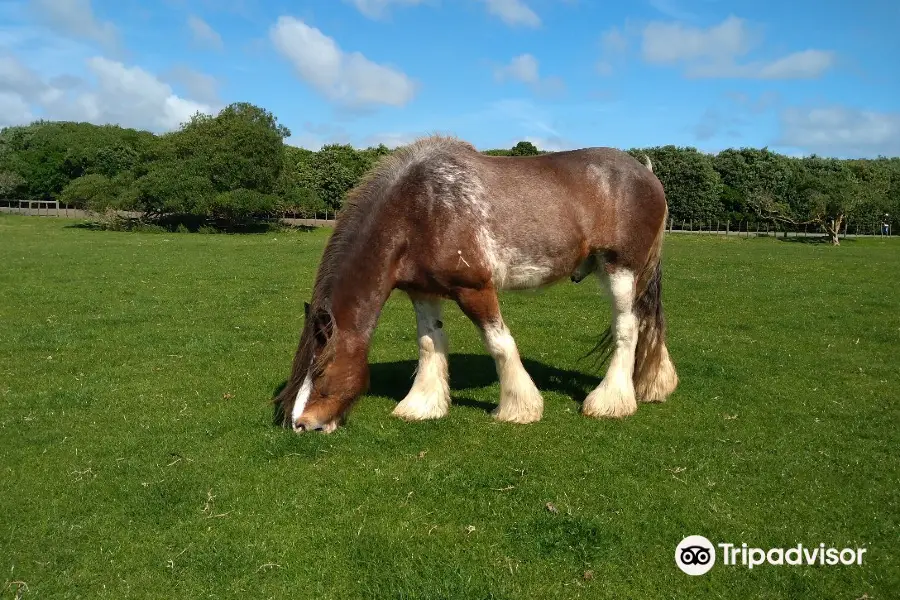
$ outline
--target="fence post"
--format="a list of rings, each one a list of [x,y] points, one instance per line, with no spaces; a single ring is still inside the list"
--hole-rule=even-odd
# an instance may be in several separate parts
[[[670,215],[669,228],[669,233],[671,233],[673,229],[674,217],[671,217]]]
[[[727,237],[729,233],[730,225],[730,220],[726,222],[726,231],[725,229],[726,237]]]

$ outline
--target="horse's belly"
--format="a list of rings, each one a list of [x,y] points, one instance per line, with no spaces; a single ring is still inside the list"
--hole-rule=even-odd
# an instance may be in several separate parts
[[[492,274],[494,286],[499,289],[529,289],[549,284],[569,276],[577,266],[587,255],[589,247],[580,227],[564,214],[545,209],[540,224],[532,219],[523,219],[522,215],[509,213],[495,219],[491,228],[486,227],[478,237],[483,255]],[[537,209],[526,206],[525,214],[533,214]]]
[[[537,253],[533,251],[527,252],[514,248],[506,248],[487,253],[487,257],[493,276],[493,284],[499,289],[529,289],[547,285],[568,276],[578,263],[579,258],[574,248],[570,251]]]

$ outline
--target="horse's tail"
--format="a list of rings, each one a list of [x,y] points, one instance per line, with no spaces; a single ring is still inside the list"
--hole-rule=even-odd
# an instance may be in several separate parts
[[[677,387],[678,378],[666,346],[666,322],[662,301],[662,275],[661,256],[663,239],[668,213],[667,209],[644,268],[639,275],[636,284],[636,292],[633,309],[638,321],[638,339],[636,344],[633,379],[637,399],[647,402],[661,402]]]

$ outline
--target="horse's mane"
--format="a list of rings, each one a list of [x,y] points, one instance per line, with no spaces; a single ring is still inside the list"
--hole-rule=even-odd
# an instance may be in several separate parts
[[[311,367],[316,374],[325,366],[333,353],[336,336],[330,335],[323,349],[312,364],[314,344],[313,324],[317,315],[326,315],[333,321],[331,302],[335,281],[360,235],[376,215],[378,205],[413,166],[440,154],[466,154],[478,151],[470,143],[451,136],[433,135],[421,138],[380,158],[347,194],[336,219],[335,227],[321,257],[304,326],[295,356],[290,381],[274,402],[282,404],[286,401],[293,402],[293,398]]]
[[[375,206],[388,195],[395,184],[409,171],[410,167],[439,153],[477,151],[471,144],[453,137],[433,135],[419,139],[380,158],[363,176],[356,186],[348,192],[336,220],[335,228],[323,253],[312,293],[311,310],[318,308],[330,308],[330,301],[335,277],[347,254],[352,248],[352,243],[371,217],[375,217]]]

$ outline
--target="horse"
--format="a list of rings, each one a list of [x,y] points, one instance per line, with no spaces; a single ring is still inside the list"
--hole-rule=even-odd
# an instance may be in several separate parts
[[[610,361],[605,377],[584,399],[581,413],[592,418],[623,418],[637,411],[637,402],[663,402],[678,386],[678,377],[666,345],[666,324],[662,303],[661,247],[669,208],[663,188],[648,157],[643,163],[624,151],[604,146],[515,157],[486,155],[458,137],[435,135],[421,138],[380,159],[348,194],[321,258],[310,300],[304,303],[305,319],[287,383],[275,399],[275,422],[298,431],[335,431],[370,383],[368,356],[371,337],[384,304],[395,289],[406,293],[415,309],[419,360],[410,390],[391,413],[407,422],[446,417],[451,404],[448,376],[448,336],[442,320],[442,303],[453,300],[478,329],[487,350],[493,358],[500,384],[499,404],[492,414],[497,421],[522,424],[539,421],[543,414],[543,398],[522,363],[516,343],[499,310],[498,291],[544,287],[569,277],[575,284],[594,273],[609,296],[614,318],[593,349]]]

